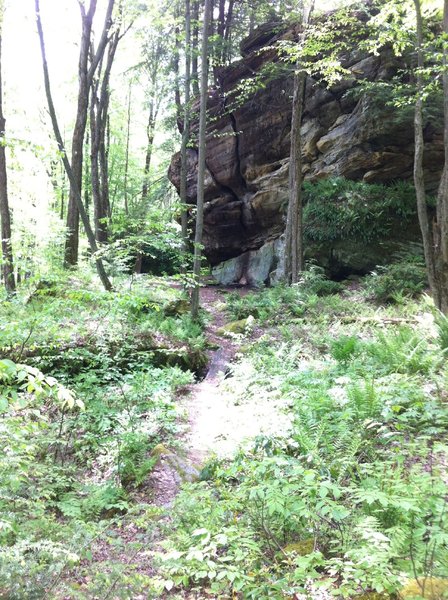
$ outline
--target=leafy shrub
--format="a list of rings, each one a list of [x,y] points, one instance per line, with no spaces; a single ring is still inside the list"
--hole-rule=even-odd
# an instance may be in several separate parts
[[[280,285],[271,288],[267,288],[259,293],[255,292],[241,296],[237,293],[229,294],[227,298],[226,307],[231,317],[236,320],[244,319],[251,316],[263,321],[283,313],[287,313],[297,316],[301,316],[304,311],[304,303],[298,288],[294,286],[286,286]]]
[[[237,293],[229,294],[227,301],[227,309],[233,319],[238,320],[252,316],[262,321],[272,318],[280,318],[281,314],[297,317],[303,316],[313,296],[317,297],[334,294],[342,289],[341,284],[327,278],[322,268],[316,265],[312,265],[301,274],[301,278],[298,284],[292,286],[280,285],[264,289],[261,293],[254,292],[241,296]]]
[[[151,444],[144,432],[140,433],[129,432],[124,436],[120,447],[118,459],[118,473],[121,484],[125,487],[132,485],[137,487],[142,484],[148,474],[152,469],[157,461],[157,457],[150,456]]]
[[[101,251],[103,255],[117,274],[131,272],[137,259],[141,262],[142,272],[149,273],[153,275],[174,275],[179,273],[189,260],[184,253],[182,240],[177,227],[172,223],[172,216],[161,210],[154,209],[146,215],[144,219],[132,218],[122,214],[121,219],[114,223],[113,235],[114,241]]]
[[[368,296],[378,302],[395,302],[404,296],[413,297],[421,293],[427,285],[427,278],[425,264],[422,256],[408,253],[401,261],[378,267],[377,271],[364,278],[363,284]]]
[[[349,360],[353,356],[359,352],[359,341],[357,337],[353,336],[342,336],[342,337],[331,342],[331,355],[338,361],[345,362]]]
[[[396,331],[385,333],[381,332],[377,334],[377,340],[365,343],[363,347],[366,368],[373,368],[384,373],[406,373],[410,374],[421,373],[428,373],[437,368],[441,361],[441,356],[429,350],[427,342],[417,333],[408,327],[399,327]]]
[[[309,265],[308,269],[301,274],[299,285],[301,292],[306,295],[312,295],[323,296],[335,294],[340,291],[342,288],[341,284],[328,278],[325,274],[324,269],[316,265]]]
[[[414,188],[409,184],[401,182],[388,186],[380,184],[371,184],[349,180],[340,177],[321,180],[315,183],[304,183],[304,198],[306,203],[304,209],[304,233],[306,242],[334,242],[340,240],[353,240],[368,243],[390,234],[395,221],[399,218],[401,223],[406,224],[416,219],[416,204]]]
[[[439,311],[438,310],[435,316],[435,320],[438,331],[439,344],[443,351],[448,351],[448,317]]]

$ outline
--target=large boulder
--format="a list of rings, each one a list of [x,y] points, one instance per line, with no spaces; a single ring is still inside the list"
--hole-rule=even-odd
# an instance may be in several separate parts
[[[207,138],[203,251],[213,267],[230,259],[238,259],[222,270],[222,281],[230,281],[229,271],[234,270],[233,281],[251,280],[250,269],[257,270],[256,279],[261,280],[275,267],[275,257],[267,268],[267,257],[274,243],[283,233],[288,194],[292,81],[292,70],[283,64],[273,46],[278,40],[297,39],[300,29],[296,26],[287,28],[276,23],[264,26],[241,45],[244,58],[219,72],[219,87],[210,90],[208,101],[209,123]],[[309,181],[341,176],[360,181],[386,183],[412,177],[413,153],[412,111],[398,119],[395,111],[368,95],[350,93],[361,80],[386,81],[396,75],[402,65],[389,48],[374,57],[355,49],[343,57],[343,65],[351,74],[329,88],[309,76],[306,82],[305,103],[302,127],[304,177]],[[429,124],[425,129],[426,153],[425,173],[428,190],[435,190],[440,175],[443,155],[442,131]],[[197,191],[197,150],[191,147],[188,152],[188,179],[187,202],[194,205]],[[175,154],[169,170],[169,177],[178,190],[180,186],[180,156]],[[256,90],[245,95],[245,88]],[[365,21],[365,14],[360,13],[360,19]]]

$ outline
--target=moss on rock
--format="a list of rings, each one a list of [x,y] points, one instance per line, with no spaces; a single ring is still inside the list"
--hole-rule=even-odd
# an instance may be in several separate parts
[[[229,336],[237,334],[244,334],[252,325],[254,321],[254,317],[250,315],[249,317],[236,321],[227,324],[217,330],[217,334],[223,336]]]
[[[400,598],[405,599],[424,598],[430,600],[442,600],[448,598],[448,578],[439,578],[429,577],[425,580],[422,578],[418,580],[414,579],[409,581],[400,592]]]

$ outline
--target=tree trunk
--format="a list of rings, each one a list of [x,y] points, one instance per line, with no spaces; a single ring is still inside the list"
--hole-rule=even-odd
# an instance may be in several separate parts
[[[436,272],[438,280],[439,294],[439,308],[446,315],[448,315],[448,53],[447,49],[448,39],[448,0],[444,0],[443,32],[446,36],[443,52],[443,76],[442,74],[443,88],[444,126],[444,165],[437,198],[437,226],[435,238],[435,246],[437,254],[436,261]]]
[[[100,167],[102,182],[103,203],[105,208],[109,222],[111,226],[112,218],[112,210],[110,194],[109,179],[110,134],[110,117],[108,113],[105,124],[104,137],[101,142],[100,147]]]
[[[128,198],[128,183],[129,159],[130,137],[131,111],[132,88],[130,83],[129,88],[128,102],[127,121],[126,141],[125,160],[124,185],[124,206],[126,215],[130,214],[129,213]]]
[[[423,45],[423,27],[421,11],[420,0],[414,0],[416,12],[417,30],[417,72],[416,76],[417,90],[417,96],[414,115],[414,141],[415,145],[414,154],[414,184],[416,193],[418,217],[422,236],[423,245],[426,267],[430,288],[433,295],[434,303],[439,308],[441,304],[437,279],[435,260],[435,252],[433,230],[429,223],[426,199],[423,165],[424,145],[423,122],[423,77],[422,70],[424,66]],[[434,232],[437,228],[437,224],[435,224]]]
[[[82,31],[78,69],[79,82],[77,111],[72,140],[71,159],[71,168],[74,180],[70,184],[70,189],[67,213],[67,235],[65,249],[65,262],[66,266],[76,265],[78,260],[79,236],[79,215],[76,197],[82,193],[83,150],[84,139],[87,123],[90,88],[97,68],[102,59],[108,40],[108,35],[112,22],[112,13],[115,0],[109,0],[102,35],[96,52],[93,56],[89,67],[89,52],[91,44],[92,24],[96,10],[97,0],[91,0],[87,13],[83,3],[79,3],[82,22]]]
[[[192,5],[192,20],[193,24],[192,31],[192,56],[191,75],[192,91],[194,96],[199,96],[199,88],[198,65],[198,49],[199,45],[198,41],[199,35],[199,0],[193,0]]]
[[[298,282],[300,273],[304,270],[303,243],[303,212],[302,189],[303,178],[302,173],[302,147],[301,128],[306,80],[306,73],[301,69],[300,60],[297,60],[294,77],[291,127],[290,157],[289,172],[289,199],[285,235],[285,275],[286,281],[293,284]],[[313,1],[306,11],[302,5],[303,14],[302,18],[303,30],[301,37],[302,44],[306,39],[306,28],[309,23],[314,7]]]
[[[98,242],[105,243],[108,239],[108,221],[110,209],[106,138],[108,114],[110,98],[110,76],[118,44],[121,38],[119,28],[113,34],[109,42],[106,65],[103,74],[99,76],[98,81],[91,84],[92,94],[90,113],[91,139],[92,137],[91,152],[92,192],[93,193],[95,233]]]
[[[65,266],[75,266],[78,261],[79,235],[79,212],[77,206],[76,196],[82,193],[83,155],[84,138],[87,122],[89,87],[87,79],[89,51],[93,16],[96,10],[96,0],[92,0],[89,11],[81,10],[82,20],[82,33],[78,69],[79,86],[78,91],[78,101],[75,125],[72,138],[71,157],[71,164],[74,180],[74,184],[70,186],[66,223],[67,233],[65,248]]]
[[[207,101],[208,79],[208,60],[207,58],[209,25],[211,13],[211,0],[205,0],[203,27],[203,35],[201,51],[201,74],[200,97],[200,108],[199,129],[198,144],[199,150],[198,165],[197,205],[194,256],[193,273],[195,283],[191,298],[191,314],[194,319],[198,318],[199,304],[199,280],[201,265],[201,258],[203,226],[204,191],[205,169],[206,135],[206,121]]]
[[[91,138],[90,157],[91,187],[93,202],[95,236],[97,241],[101,241],[102,236],[101,209],[101,190],[99,166],[99,149],[100,145],[99,134],[99,126],[98,122],[99,116],[99,110],[98,87],[99,83],[97,80],[92,83],[91,92],[90,115],[90,126]]]
[[[154,106],[154,102],[151,100],[149,111],[147,127],[146,134],[147,132],[147,144],[145,156],[144,176],[143,180],[142,191],[142,201],[145,202],[148,196],[149,188],[149,179],[153,147],[155,131]]]
[[[181,217],[182,235],[184,251],[188,252],[189,246],[188,223],[187,194],[187,148],[190,136],[190,90],[191,68],[191,25],[190,0],[185,0],[185,89],[184,112],[184,119],[182,136],[181,153],[180,193],[181,209]]]
[[[182,133],[183,120],[182,115],[183,113],[180,86],[180,53],[181,49],[180,40],[180,31],[179,26],[176,26],[174,33],[175,37],[175,47],[173,57],[174,85],[175,106],[176,110],[176,119],[179,132]]]
[[[229,45],[230,35],[233,23],[233,18],[234,0],[229,0],[226,13],[226,0],[219,0],[217,30],[217,34],[220,38],[220,43],[218,59],[220,65],[226,64],[229,58]]]
[[[35,0],[35,11],[42,59],[44,78],[46,96],[53,129],[71,189],[77,190],[76,179],[68,160],[58,122],[52,96],[44,39],[43,31],[40,13],[40,0]],[[112,290],[112,286],[104,268],[103,262],[97,255],[98,249],[94,235],[81,196],[81,191],[78,191],[75,198],[80,216],[82,220],[92,254],[97,256],[95,259],[97,271],[104,288],[108,291]]]
[[[303,271],[303,222],[302,215],[303,211],[302,200],[302,157],[301,124],[302,120],[306,74],[302,71],[296,71],[294,78],[294,86],[291,125],[291,140],[289,174],[289,199],[286,229],[285,274],[289,283],[297,283],[299,279],[299,273]],[[297,64],[297,69],[301,68]]]
[[[3,1],[0,4],[0,209],[1,231],[2,265],[2,272],[5,289],[8,294],[14,293],[15,289],[13,258],[11,243],[11,223],[8,199],[7,172],[6,166],[5,137],[5,127],[6,123],[3,111],[3,93],[2,70],[2,32],[3,10]]]

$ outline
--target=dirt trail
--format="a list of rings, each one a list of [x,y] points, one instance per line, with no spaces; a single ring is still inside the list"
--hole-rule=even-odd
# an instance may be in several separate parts
[[[157,505],[168,507],[172,504],[182,482],[195,480],[202,465],[211,457],[223,458],[232,456],[245,441],[249,442],[262,433],[267,434],[284,433],[290,424],[286,415],[280,412],[278,407],[270,400],[259,398],[255,403],[253,398],[247,402],[237,401],[230,391],[226,390],[225,377],[242,341],[218,335],[217,330],[230,320],[222,307],[225,301],[226,291],[213,287],[201,289],[201,305],[212,317],[206,329],[207,338],[211,346],[218,348],[209,352],[209,368],[204,381],[188,386],[188,394],[180,400],[186,413],[189,426],[183,440],[184,452],[181,456],[171,453],[161,456],[161,460],[152,473],[151,482],[154,492],[154,500]],[[256,339],[263,332],[256,329],[251,333],[251,339]],[[245,289],[239,289],[241,295],[249,292]]]

